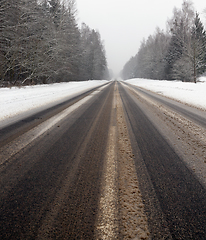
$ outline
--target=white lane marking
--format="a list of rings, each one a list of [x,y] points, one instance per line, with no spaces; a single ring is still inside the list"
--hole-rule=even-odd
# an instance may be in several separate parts
[[[104,85],[89,95],[82,99],[63,111],[37,126],[19,137],[11,142],[0,149],[0,165],[1,165],[11,157],[29,144],[47,131],[64,118],[76,110],[82,105],[86,103],[89,100],[96,95],[101,91],[108,85]]]
[[[116,127],[112,126],[110,130],[110,135],[108,143],[109,147],[108,151],[107,152],[107,159],[105,165],[105,171],[102,184],[103,184],[102,192],[99,204],[99,210],[97,220],[96,235],[96,239],[117,239],[117,232],[118,228],[117,219],[118,212],[117,207],[117,198],[118,200],[116,184],[117,172],[117,166],[115,152],[116,152],[115,148],[114,137],[116,133]]]
[[[124,239],[132,239],[136,240],[141,239],[150,239],[150,234],[148,229],[147,218],[144,212],[144,206],[139,188],[130,140],[122,107],[122,104],[118,89],[116,89],[113,101],[113,118],[111,118],[111,124],[116,119],[116,127],[110,124],[109,133],[106,156],[103,173],[101,195],[99,203],[99,209],[97,215],[95,234],[95,239],[102,240],[119,239],[120,235]],[[114,113],[117,116],[114,118]]]
[[[117,220],[118,212],[117,204],[118,198],[117,183],[116,185],[117,178],[117,174],[116,139],[116,126],[110,126],[107,147],[106,157],[104,165],[104,171],[103,175],[102,184],[101,195],[99,203],[97,219],[96,224],[95,238],[103,240],[112,239],[117,239],[118,231],[118,224]],[[114,97],[113,102],[113,111],[116,107],[116,101]],[[112,123],[112,119],[110,124]],[[114,110],[113,113],[114,115]]]

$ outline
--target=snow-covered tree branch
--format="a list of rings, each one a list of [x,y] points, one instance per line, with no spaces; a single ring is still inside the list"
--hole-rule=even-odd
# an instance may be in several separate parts
[[[175,79],[183,81],[193,81],[196,83],[198,77],[206,71],[206,34],[202,23],[197,12],[196,15],[192,2],[184,0],[181,9],[174,8],[173,17],[168,22],[167,31],[160,31],[158,28],[154,35],[149,36],[147,40],[144,40],[136,56],[130,60],[125,66],[122,72],[124,78],[130,78],[137,77],[155,79],[162,79],[173,80]]]
[[[86,76],[89,70],[79,64],[83,62],[84,55],[82,53],[87,51],[82,43],[81,32],[77,25],[76,16],[77,9],[75,0],[59,1],[61,0],[36,0],[32,1],[26,0],[0,0],[0,78],[1,84],[5,85],[6,83],[13,84],[20,83],[18,84],[38,83],[55,82],[87,79]],[[101,79],[102,75],[102,69],[106,67],[105,53],[100,41],[100,35],[99,37],[93,51],[99,51],[98,55],[91,64],[87,58],[88,66],[95,63],[98,67],[100,63],[100,58],[104,59],[101,63],[103,67],[95,70],[101,72],[89,77]],[[94,40],[90,39],[90,46]]]

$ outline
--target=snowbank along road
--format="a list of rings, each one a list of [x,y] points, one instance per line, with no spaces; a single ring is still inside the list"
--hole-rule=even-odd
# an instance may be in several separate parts
[[[57,105],[0,129],[0,239],[205,239],[206,231],[206,118],[205,112],[187,106],[123,82],[110,82]]]

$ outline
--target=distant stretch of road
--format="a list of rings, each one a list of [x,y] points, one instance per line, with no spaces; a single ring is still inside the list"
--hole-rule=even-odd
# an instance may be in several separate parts
[[[128,239],[133,230],[136,239],[205,239],[206,233],[206,186],[204,182],[204,161],[196,165],[196,169],[201,168],[202,172],[198,175],[186,161],[194,158],[204,149],[206,141],[201,134],[201,142],[195,145],[196,152],[190,154],[191,147],[187,152],[186,147],[192,141],[197,143],[196,134],[192,135],[186,127],[182,125],[183,134],[180,130],[178,119],[188,120],[201,129],[200,134],[206,133],[206,117],[205,112],[192,108],[139,88],[119,82],[114,81],[93,90],[62,104],[21,120],[0,130],[0,239]],[[120,204],[122,190],[120,190],[121,175],[124,168],[120,160],[134,162],[134,173],[130,173],[138,182],[140,200],[134,195],[133,200]],[[135,213],[136,218],[145,219],[144,226],[142,221],[128,219],[127,230],[124,231],[123,213],[128,207],[128,203],[133,210],[134,205],[142,209],[142,213]],[[130,158],[125,157],[121,140],[131,143],[131,148],[128,152]],[[120,131],[122,122],[118,119],[124,119],[127,124],[121,127],[128,132],[128,139]],[[110,228],[106,223],[108,216],[112,219]],[[104,205],[101,201],[107,202],[107,198],[113,199],[108,201],[111,206]],[[175,111],[175,120],[166,116],[173,116]],[[131,188],[130,183],[126,183],[127,188]],[[197,159],[204,159],[204,154]],[[176,140],[176,130],[178,135]]]

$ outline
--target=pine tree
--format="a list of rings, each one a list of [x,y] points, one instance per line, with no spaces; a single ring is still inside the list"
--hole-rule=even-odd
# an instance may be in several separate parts
[[[172,72],[174,67],[175,62],[182,57],[184,50],[184,41],[185,37],[184,36],[184,32],[183,30],[184,28],[182,20],[179,25],[176,20],[174,24],[175,25],[175,29],[171,29],[172,35],[168,50],[167,54],[165,58],[167,63],[165,72],[166,70],[167,79],[174,79],[176,78]]]
[[[190,48],[191,38],[191,31],[194,21],[194,15],[193,4],[189,1],[183,1],[182,7],[183,8],[179,10],[175,8],[174,11],[174,17],[170,20],[169,24],[170,30],[172,35],[169,49],[166,58],[167,63],[166,68],[167,79],[176,79],[184,81],[191,81],[192,77],[190,67],[191,66],[190,59],[188,55],[188,52]],[[185,70],[184,68],[185,65]]]
[[[193,73],[194,81],[196,84],[197,78],[199,76],[206,71],[206,34],[202,23],[199,17],[198,13],[196,13],[196,15],[194,25],[192,29],[191,38],[191,46],[190,57],[192,62],[193,68]]]
[[[57,29],[59,27],[61,23],[62,11],[62,7],[60,1],[61,0],[49,0],[48,3],[50,4],[50,8],[49,9],[54,23]]]
[[[82,24],[81,35],[81,55],[80,74],[81,78],[86,80],[93,79],[97,80],[99,79],[103,79],[105,73],[105,69],[107,72],[107,65],[104,47],[101,41],[101,39],[100,34],[96,31],[89,28],[86,24]]]

